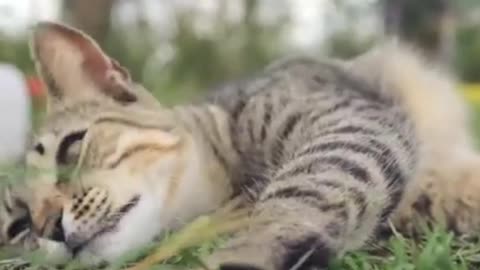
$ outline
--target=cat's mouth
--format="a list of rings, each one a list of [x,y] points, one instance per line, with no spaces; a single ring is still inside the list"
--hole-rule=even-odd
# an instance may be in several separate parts
[[[87,240],[80,243],[74,243],[76,242],[70,243],[66,242],[66,244],[72,254],[73,257],[75,257],[90,244],[96,240],[115,231],[119,223],[131,210],[137,206],[140,200],[140,195],[136,195],[117,210],[111,215],[101,222],[105,224],[99,231],[94,234]]]

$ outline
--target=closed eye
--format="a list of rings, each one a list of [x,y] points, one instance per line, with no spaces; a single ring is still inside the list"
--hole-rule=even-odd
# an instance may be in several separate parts
[[[31,221],[29,217],[30,216],[25,216],[18,219],[10,224],[7,230],[7,233],[8,239],[12,239],[16,237],[18,235],[31,227]]]
[[[63,138],[63,139],[59,145],[55,158],[58,166],[57,175],[57,182],[65,182],[69,180],[72,170],[75,166],[79,158],[81,147],[81,143],[86,133],[86,130],[82,130],[75,132],[71,133]]]
[[[71,156],[79,153],[72,153],[72,151],[71,151],[76,144],[77,143],[83,139],[86,133],[86,130],[82,130],[70,134],[65,137],[64,138],[60,144],[56,155],[56,160],[57,164],[62,165],[66,165],[75,160],[72,160]]]

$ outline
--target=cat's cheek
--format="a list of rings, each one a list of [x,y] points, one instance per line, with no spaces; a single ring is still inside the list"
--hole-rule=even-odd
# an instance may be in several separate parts
[[[162,221],[162,209],[161,204],[154,196],[150,196],[143,194],[140,199],[137,205],[123,217],[117,225],[115,230],[102,236],[90,243],[85,250],[85,254],[81,254],[80,259],[92,260],[93,257],[110,262],[114,262],[123,256],[133,251],[140,250],[153,242],[160,232],[164,230],[165,225]],[[92,255],[87,256],[88,253]]]

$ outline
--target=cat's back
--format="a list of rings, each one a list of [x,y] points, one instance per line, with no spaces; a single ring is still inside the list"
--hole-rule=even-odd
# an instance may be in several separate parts
[[[324,60],[301,56],[282,59],[271,64],[255,77],[224,86],[213,93],[212,99],[215,104],[219,105],[229,114],[234,146],[243,157],[245,171],[254,172],[254,178],[267,174],[294,156],[299,149],[329,132],[347,134],[349,141],[359,142],[363,140],[365,133],[373,132],[380,137],[399,136],[406,141],[414,141],[411,122],[403,107],[393,96],[378,89],[350,71],[341,64],[328,59]]]
[[[252,76],[223,84],[212,89],[207,99],[222,107],[232,114],[236,114],[238,109],[243,108],[242,104],[268,102],[286,104],[300,103],[314,106],[316,101],[349,95],[353,97],[362,97],[376,103],[392,104],[392,100],[389,96],[373,88],[352,73],[346,70],[341,64],[329,59],[319,59],[308,56],[288,57],[275,61],[261,71]]]

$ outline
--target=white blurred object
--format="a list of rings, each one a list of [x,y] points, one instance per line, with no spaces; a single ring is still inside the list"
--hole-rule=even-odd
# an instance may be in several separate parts
[[[10,164],[18,161],[22,159],[26,149],[27,140],[32,127],[31,118],[31,103],[28,86],[24,76],[15,66],[7,64],[0,63],[0,164]]]

